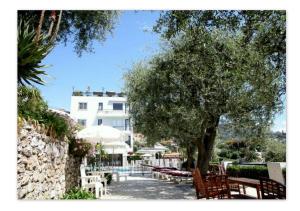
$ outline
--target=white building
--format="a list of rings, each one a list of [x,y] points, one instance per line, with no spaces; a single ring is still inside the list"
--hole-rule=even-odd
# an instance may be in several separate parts
[[[122,131],[128,135],[128,139],[125,143],[129,146],[122,150],[116,147],[114,151],[109,150],[108,154],[113,154],[114,161],[119,162],[115,165],[126,165],[127,161],[126,159],[128,152],[133,152],[133,131],[130,120],[128,110],[127,97],[123,93],[107,92],[95,92],[85,91],[87,92],[73,91],[71,99],[71,106],[70,113],[71,117],[75,119],[80,124],[85,127],[104,124],[102,125],[110,126],[117,129]]]

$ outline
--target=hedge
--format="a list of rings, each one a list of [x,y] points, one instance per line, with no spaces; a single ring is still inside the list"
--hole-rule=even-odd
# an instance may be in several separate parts
[[[226,170],[226,172],[229,176],[236,177],[243,177],[255,179],[259,179],[261,177],[265,177],[269,178],[268,170],[266,166],[251,166],[233,165],[229,165]]]
[[[269,176],[267,166],[253,166],[233,165],[229,165],[226,170],[226,172],[229,176],[236,177],[243,177],[255,179],[259,179],[261,177],[265,177],[269,178]],[[285,181],[286,179],[286,168],[283,168],[282,170]]]

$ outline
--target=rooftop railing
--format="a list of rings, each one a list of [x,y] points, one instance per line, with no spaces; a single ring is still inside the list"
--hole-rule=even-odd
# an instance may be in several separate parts
[[[121,92],[120,93],[107,91],[108,92],[92,92],[88,91],[84,92],[80,91],[73,91],[72,94],[72,96],[90,96],[107,97],[126,97],[125,93]]]

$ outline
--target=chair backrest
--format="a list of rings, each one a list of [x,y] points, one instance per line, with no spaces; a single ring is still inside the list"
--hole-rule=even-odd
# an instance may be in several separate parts
[[[267,165],[268,168],[269,178],[278,182],[282,184],[285,184],[285,182],[281,166],[282,165],[278,162],[268,162]]]
[[[286,199],[286,186],[274,180],[267,178],[261,177],[260,179],[260,183],[262,199]]]
[[[194,186],[195,184],[196,194],[198,199],[201,198],[208,198],[206,199],[213,198],[231,198],[229,185],[228,180],[228,176],[226,175],[212,175],[202,176],[198,168],[196,168],[193,172]]]
[[[196,168],[192,173],[193,178],[194,182],[195,189],[196,191],[196,195],[198,199],[201,198],[206,198],[207,193],[206,192],[206,188],[204,184],[202,179],[201,174],[198,168]]]
[[[225,169],[222,164],[210,164],[208,168],[209,174],[220,175],[224,175],[225,173]]]
[[[85,170],[85,166],[84,165],[80,165],[80,172],[81,176],[86,176]]]
[[[86,187],[84,186],[88,183],[87,180],[82,178],[83,177],[87,176],[86,175],[85,171],[85,167],[82,163],[80,166],[81,181],[81,186],[84,187]]]

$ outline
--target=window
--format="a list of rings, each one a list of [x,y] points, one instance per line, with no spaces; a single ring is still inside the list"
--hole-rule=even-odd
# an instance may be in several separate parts
[[[116,120],[112,120],[112,127],[113,127],[120,130],[124,130],[124,120],[120,119],[114,119]]]
[[[113,103],[113,110],[123,110],[123,104],[121,103]]]
[[[98,119],[98,125],[102,125],[102,119]]]
[[[103,103],[99,103],[98,106],[98,110],[101,110],[102,112],[103,108]]]
[[[125,119],[125,130],[129,129],[129,119]]]
[[[84,103],[80,102],[79,105],[79,110],[87,110],[87,103]]]
[[[131,136],[128,136],[128,140],[124,142],[127,143],[131,148]]]
[[[86,126],[86,120],[84,119],[78,119],[78,123],[83,126]]]

